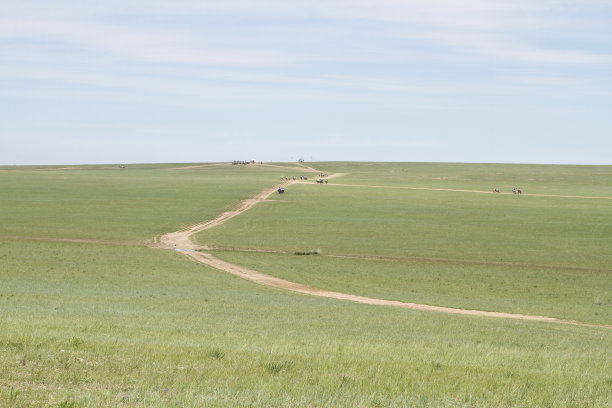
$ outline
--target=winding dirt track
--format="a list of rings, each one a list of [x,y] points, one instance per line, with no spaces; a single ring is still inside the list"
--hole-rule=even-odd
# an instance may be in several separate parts
[[[454,308],[372,298],[325,290],[292,282],[265,274],[237,265],[224,261],[207,252],[208,247],[196,244],[191,237],[201,231],[215,227],[251,208],[258,203],[267,200],[269,196],[275,193],[279,187],[299,183],[298,181],[288,181],[263,191],[252,198],[244,201],[235,210],[223,213],[213,220],[197,224],[181,231],[173,232],[164,235],[152,246],[159,248],[172,249],[189,257],[195,261],[232,274],[259,284],[310,295],[334,299],[350,301],[364,304],[395,307],[415,310],[448,313],[462,315],[556,323],[581,326],[612,328],[612,325],[589,323],[559,319],[551,317]],[[343,174],[335,174],[326,178],[339,177]]]

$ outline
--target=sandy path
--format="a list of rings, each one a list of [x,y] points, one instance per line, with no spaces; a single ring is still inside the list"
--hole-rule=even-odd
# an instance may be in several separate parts
[[[183,170],[210,167],[226,166],[228,167],[233,165],[230,163],[207,163],[205,164],[190,165],[186,166],[176,167],[165,169],[169,171],[178,170]]]
[[[95,244],[107,245],[124,246],[135,246],[146,247],[147,245],[140,241],[111,241],[88,239],[55,238],[51,237],[41,237],[19,236],[6,236],[2,237],[14,240],[29,241],[55,242],[62,243],[72,243]]]
[[[476,190],[460,189],[438,188],[419,187],[399,186],[372,185],[352,184],[330,183],[329,185],[344,187],[378,188],[387,189],[419,190],[426,191],[458,192],[482,194],[507,195],[517,195],[511,192],[499,192],[499,193],[491,191]],[[612,197],[594,196],[561,195],[549,194],[527,193],[523,193],[517,196],[547,197],[558,198],[569,198],[592,199],[612,200]]]
[[[293,166],[270,164],[262,163],[256,162],[258,163],[248,164],[244,166],[269,167],[287,169],[288,171],[292,171],[297,172],[306,170],[307,171],[318,172],[318,171],[309,166],[303,165],[299,165]],[[168,168],[167,170],[171,171],[176,170],[182,170],[202,168],[220,166],[226,167],[230,167],[235,166],[230,162],[224,162],[222,163],[210,163],[191,165],[178,167]],[[235,165],[238,166],[243,166],[241,165]]]
[[[243,201],[239,205],[235,210],[224,212],[214,219],[209,221],[197,224],[180,231],[168,233],[160,237],[158,244],[153,246],[165,248],[179,249],[189,251],[200,249],[206,249],[206,247],[198,245],[193,241],[192,236],[203,230],[209,229],[221,224],[230,219],[246,211],[258,203],[265,200],[271,195],[276,192],[279,187],[284,187],[295,182],[287,181],[265,190],[259,193],[253,198]]]
[[[208,253],[197,252],[192,250],[178,250],[196,261],[232,274],[259,284],[305,294],[372,305],[389,306],[415,310],[447,313],[474,316],[523,320],[542,322],[552,322],[584,326],[612,328],[612,326],[579,322],[548,317],[499,312],[452,308],[373,298],[325,290],[292,282],[265,274],[224,261]]]
[[[325,290],[289,281],[266,274],[224,261],[205,251],[207,247],[196,244],[191,237],[201,231],[215,227],[236,216],[246,211],[276,192],[278,187],[298,183],[298,181],[287,181],[272,188],[264,190],[252,198],[244,201],[235,210],[223,213],[213,220],[198,224],[183,230],[166,234],[161,237],[155,247],[170,249],[180,252],[198,262],[259,284],[299,293],[328,298],[355,302],[364,304],[396,307],[415,310],[494,318],[500,318],[541,322],[549,322],[582,326],[612,328],[612,325],[589,323],[559,319],[551,317],[454,308],[372,298]],[[339,173],[326,178],[339,177]]]

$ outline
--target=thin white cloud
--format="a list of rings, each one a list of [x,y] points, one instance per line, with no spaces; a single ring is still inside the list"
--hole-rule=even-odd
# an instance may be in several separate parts
[[[538,32],[566,27],[577,29],[583,23],[569,15],[558,15],[565,9],[586,8],[590,5],[607,6],[610,2],[603,1],[529,2],[525,0],[503,1],[469,0],[458,2],[451,0],[316,0],[305,2],[227,0],[223,2],[177,1],[90,2],[85,4],[66,0],[54,2],[21,1],[5,3],[0,16],[0,37],[10,45],[15,42],[23,48],[1,56],[12,61],[36,62],[33,54],[40,54],[39,63],[43,63],[50,47],[61,56],[63,52],[81,55],[85,64],[89,58],[103,58],[108,61],[174,64],[178,66],[188,64],[245,68],[280,68],[295,67],[310,61],[322,61],[336,58],[359,58],[345,50],[338,56],[324,50],[295,52],[291,42],[300,39],[272,37],[281,33],[274,31],[253,43],[246,32],[219,31],[218,27],[207,28],[207,24],[180,26],[181,19],[212,15],[212,19],[235,18],[248,21],[265,18],[274,21],[316,19],[334,25],[331,21],[380,22],[383,36],[419,40],[423,47],[444,47],[428,51],[432,55],[449,50],[460,55],[539,64],[558,64],[609,65],[612,61],[612,54],[596,50],[545,46],[537,45]],[[155,23],[155,17],[166,19],[168,14],[179,20],[178,24],[170,27]],[[385,58],[394,59],[393,52],[382,51],[376,55],[384,64]],[[388,28],[381,22],[396,23]],[[143,21],[136,19],[140,14],[145,15]]]
[[[560,65],[612,65],[612,53],[598,53],[580,50],[537,47],[520,38],[515,38],[503,33],[496,32],[485,35],[478,32],[468,32],[440,30],[429,34],[422,34],[422,39],[427,39],[439,45],[443,45],[468,55],[475,55],[487,58],[525,63],[530,63]]]
[[[598,0],[320,0],[298,1],[274,0],[232,0],[216,1],[186,0],[78,1],[4,0],[0,8],[0,101],[12,107],[17,100],[24,108],[11,117],[16,129],[28,132],[28,103],[39,106],[58,99],[77,110],[82,101],[93,112],[100,105],[122,104],[142,119],[145,108],[158,113],[177,106],[193,113],[219,109],[238,119],[252,110],[292,112],[298,117],[318,114],[319,123],[306,123],[314,128],[334,121],[337,133],[348,127],[347,135],[373,129],[390,118],[402,125],[405,112],[444,111],[456,120],[468,136],[483,117],[474,113],[474,121],[464,120],[461,110],[476,112],[502,112],[509,104],[520,107],[524,100],[542,101],[551,95],[567,94],[565,99],[588,103],[591,95],[609,96],[611,92],[607,71],[612,63],[612,28],[602,16],[612,12],[612,1]],[[439,120],[424,120],[420,131],[427,133]],[[196,134],[190,124],[181,124],[183,133]],[[87,122],[79,123],[78,111],[74,116],[74,126],[87,128]],[[333,115],[358,111],[344,120]],[[133,129],[147,129],[132,122]]]

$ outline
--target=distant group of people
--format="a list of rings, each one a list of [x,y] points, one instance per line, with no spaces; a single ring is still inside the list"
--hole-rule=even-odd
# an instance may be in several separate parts
[[[307,181],[308,180],[308,176],[304,175],[300,175],[300,176],[284,176],[280,177],[281,182],[288,181],[295,181],[299,178],[299,180],[303,181]],[[318,178],[315,180],[317,184],[328,184],[328,180],[323,178],[324,177],[328,177],[328,174],[324,173],[320,173]],[[278,193],[281,194],[285,192],[283,188],[282,187],[278,187]]]
[[[282,176],[281,179],[281,181],[288,181],[292,180],[295,181],[297,180],[296,176]],[[300,175],[299,178],[299,179],[303,181],[308,180],[308,176],[304,176]]]
[[[325,173],[320,173],[318,178],[316,180],[317,183],[322,184],[327,184],[329,180],[322,178],[329,176]],[[296,181],[298,177],[294,176],[283,176],[279,179],[282,181],[292,181],[290,180]],[[300,175],[298,179],[302,181],[306,181],[308,180],[308,176],[304,175]]]
[[[512,190],[513,194],[522,194],[522,190],[520,188],[514,187]],[[494,193],[498,193],[500,192],[499,188],[494,188],[493,191]]]
[[[253,159],[248,161],[240,160],[235,160],[231,163],[234,165],[242,165],[255,164],[256,162],[257,161]]]

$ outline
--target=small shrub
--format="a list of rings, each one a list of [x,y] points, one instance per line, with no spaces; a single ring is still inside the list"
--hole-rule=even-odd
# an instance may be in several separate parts
[[[69,342],[69,344],[73,347],[78,347],[85,342],[84,341],[84,340],[78,337],[72,337]]]
[[[25,345],[23,341],[14,341],[10,340],[5,343],[7,347],[14,348],[19,351],[23,350]]]
[[[321,252],[318,248],[317,250],[307,251],[297,251],[293,253],[296,255],[302,256],[313,255],[317,255],[321,253]]]
[[[15,403],[19,395],[19,391],[15,389],[12,387],[10,387],[8,391],[8,399],[10,403]]]
[[[70,402],[66,400],[58,404],[57,408],[74,408],[76,407],[76,403],[71,401]]]
[[[341,378],[341,380],[338,389],[341,389],[351,381],[351,378],[346,375],[343,374]]]
[[[225,355],[225,353],[221,350],[218,348],[214,348],[208,352],[208,356],[215,359],[222,359]]]
[[[287,370],[291,368],[293,364],[291,361],[284,361],[280,362],[270,362],[266,363],[266,370],[271,374],[275,375],[279,373],[284,370]]]

